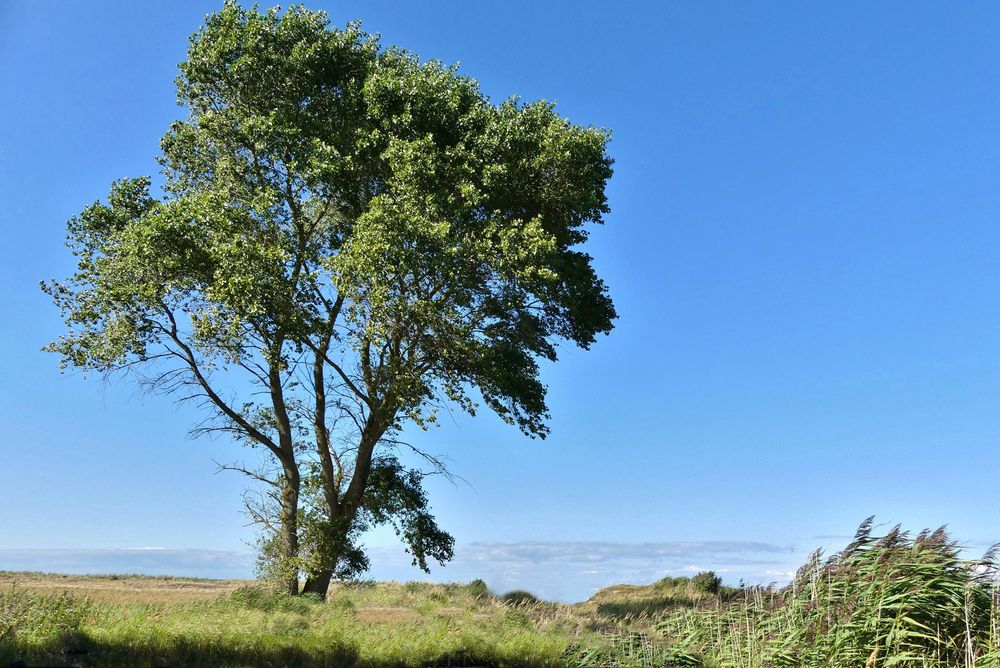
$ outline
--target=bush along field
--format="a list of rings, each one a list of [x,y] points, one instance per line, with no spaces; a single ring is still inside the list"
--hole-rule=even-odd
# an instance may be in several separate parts
[[[647,586],[618,585],[600,591],[588,601],[574,605],[547,603],[522,590],[494,596],[481,580],[469,584],[383,583],[334,584],[326,601],[310,595],[291,597],[263,583],[197,581],[170,578],[50,576],[20,573],[0,574],[0,668],[21,660],[25,665],[68,666],[544,666],[630,668],[685,666],[749,668],[787,666],[843,667],[1000,668],[1000,580],[995,549],[978,560],[967,560],[942,529],[911,536],[897,528],[876,536],[868,519],[846,549],[825,559],[817,552],[785,587],[726,588],[713,572],[689,578],[667,578]]]

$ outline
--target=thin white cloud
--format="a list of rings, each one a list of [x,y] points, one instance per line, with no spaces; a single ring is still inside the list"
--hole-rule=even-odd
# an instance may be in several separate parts
[[[635,544],[607,542],[552,542],[491,543],[473,543],[465,546],[470,559],[496,561],[561,562],[573,563],[606,561],[610,559],[623,560],[672,559],[702,555],[712,557],[724,555],[767,554],[786,554],[793,551],[792,547],[756,542],[721,541],[652,543]]]
[[[573,542],[546,542],[496,543],[475,543],[457,546],[455,559],[445,567],[434,568],[430,579],[460,581],[482,578],[497,592],[525,588],[547,599],[575,601],[586,599],[598,589],[614,584],[648,584],[666,576],[690,575],[705,570],[714,570],[728,583],[769,583],[776,580],[774,572],[793,572],[806,556],[790,547],[759,542],[719,541],[653,543]],[[373,576],[378,579],[406,580],[424,575],[410,567],[409,557],[399,549],[380,548],[372,551]]]

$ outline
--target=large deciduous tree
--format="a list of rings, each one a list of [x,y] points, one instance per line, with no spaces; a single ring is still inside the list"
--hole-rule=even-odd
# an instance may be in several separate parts
[[[546,436],[546,389],[539,379],[539,360],[555,360],[560,340],[586,348],[613,326],[614,307],[581,244],[607,211],[605,185],[612,172],[605,131],[570,124],[547,103],[490,102],[473,80],[436,61],[422,62],[406,51],[385,47],[355,24],[333,30],[323,14],[299,8],[263,13],[228,2],[192,38],[177,80],[178,99],[190,114],[170,127],[161,142],[164,186],[154,195],[147,177],[116,181],[105,203],[94,203],[69,222],[69,243],[80,262],[73,277],[43,286],[62,310],[69,332],[48,346],[68,365],[102,372],[131,371],[149,387],[202,403],[209,416],[195,431],[227,433],[266,453],[273,466],[241,469],[264,485],[263,502],[248,504],[253,516],[270,530],[263,551],[292,594],[305,575],[305,590],[325,594],[331,577],[355,575],[368,565],[357,539],[370,526],[392,522],[419,566],[451,558],[453,539],[438,527],[428,508],[421,471],[406,468],[395,455],[405,425],[428,428],[444,403],[473,413],[479,401],[529,436]]]

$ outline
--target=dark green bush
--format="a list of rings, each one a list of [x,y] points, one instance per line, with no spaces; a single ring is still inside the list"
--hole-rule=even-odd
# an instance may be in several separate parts
[[[490,592],[488,586],[484,580],[476,578],[467,585],[469,593],[478,598],[488,596]]]
[[[301,599],[311,603],[322,603],[324,600],[322,595],[317,592],[305,592],[300,595]]]
[[[697,574],[691,579],[691,584],[696,591],[712,595],[716,595],[719,593],[722,581],[721,578],[716,575],[714,571],[705,571]]]
[[[503,595],[501,599],[508,603],[515,605],[533,604],[541,602],[539,598],[529,592],[522,590],[513,590]]]

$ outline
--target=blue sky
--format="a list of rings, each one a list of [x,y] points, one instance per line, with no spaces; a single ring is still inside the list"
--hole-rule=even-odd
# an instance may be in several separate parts
[[[550,99],[572,121],[611,128],[616,171],[609,188],[612,213],[589,247],[622,315],[614,332],[588,352],[566,349],[561,362],[544,370],[553,415],[551,438],[532,442],[491,416],[455,417],[413,441],[445,456],[466,483],[433,482],[430,493],[440,521],[458,539],[457,563],[432,575],[448,581],[490,573],[498,588],[526,584],[555,597],[578,599],[600,584],[680,573],[692,567],[718,568],[726,579],[777,579],[815,546],[840,544],[867,515],[914,529],[945,524],[975,551],[1000,538],[996,476],[1000,437],[1000,325],[1000,5],[989,3],[533,3],[312,2],[338,24],[357,18],[386,41],[463,67],[494,98]],[[182,568],[192,554],[233,556],[219,574],[235,574],[252,536],[239,509],[244,481],[212,464],[241,456],[227,441],[186,439],[198,412],[123,384],[59,373],[57,358],[39,351],[63,326],[37,282],[70,273],[73,261],[63,244],[66,219],[106,193],[112,179],[155,172],[159,136],[183,111],[174,102],[173,78],[190,34],[218,2],[98,3],[25,1],[0,3],[0,313],[0,567],[127,568],[133,548],[164,547],[160,569]],[[418,577],[399,560],[392,534],[371,535],[377,577]]]

